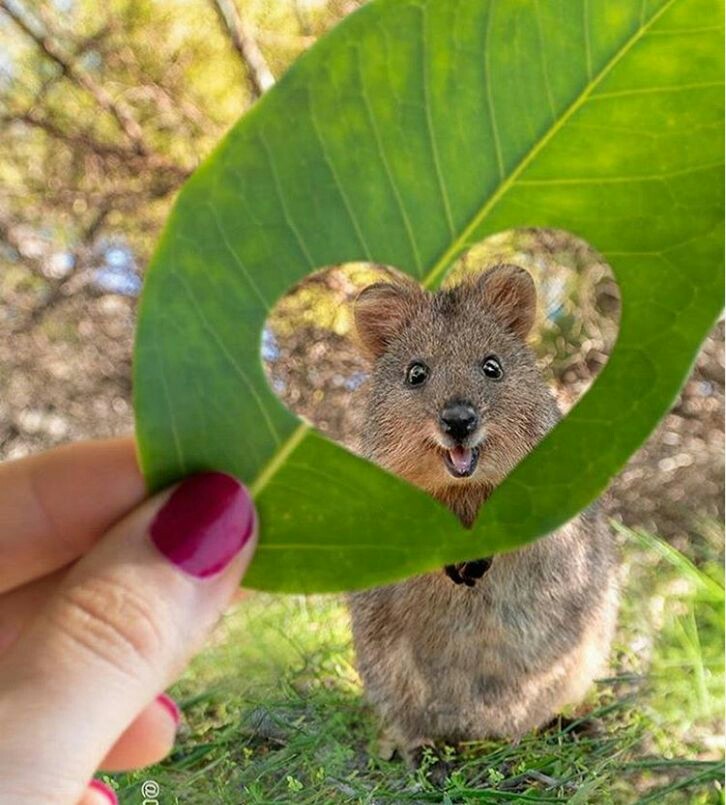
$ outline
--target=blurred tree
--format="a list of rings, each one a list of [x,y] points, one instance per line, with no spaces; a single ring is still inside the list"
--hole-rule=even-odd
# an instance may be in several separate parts
[[[148,258],[179,187],[234,121],[256,100],[302,51],[358,4],[357,0],[111,0],[0,0],[0,455],[11,458],[61,441],[127,432],[131,429],[130,368],[136,298]]]
[[[124,272],[142,271],[175,192],[231,124],[314,39],[357,5],[339,0],[169,0],[163,3],[138,0],[0,0],[0,262],[3,298],[10,302],[2,314],[11,331],[34,325],[66,295],[105,290],[114,271],[121,278],[109,289],[133,292],[139,281],[122,282]],[[116,248],[114,264],[108,265],[109,250]]]

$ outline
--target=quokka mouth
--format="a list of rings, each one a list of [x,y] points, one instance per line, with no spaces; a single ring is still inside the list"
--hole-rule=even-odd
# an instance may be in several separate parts
[[[449,474],[456,478],[463,478],[470,477],[476,469],[479,457],[479,447],[471,448],[461,446],[457,446],[445,452],[443,458],[444,464]]]

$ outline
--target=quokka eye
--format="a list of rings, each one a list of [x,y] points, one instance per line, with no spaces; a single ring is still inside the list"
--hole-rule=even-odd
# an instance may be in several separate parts
[[[503,370],[499,360],[495,355],[490,355],[482,361],[481,367],[484,374],[487,378],[494,380],[500,380],[503,376]]]
[[[413,362],[408,368],[406,374],[406,381],[409,386],[420,386],[427,380],[429,373],[429,369],[423,362]]]

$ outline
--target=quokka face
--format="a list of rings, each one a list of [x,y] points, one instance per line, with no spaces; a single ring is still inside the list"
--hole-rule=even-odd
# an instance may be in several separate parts
[[[520,268],[500,265],[454,289],[427,293],[411,282],[371,285],[360,293],[355,308],[357,329],[362,342],[374,362],[368,422],[375,424],[365,436],[368,455],[376,462],[437,496],[497,485],[529,451],[556,420],[556,409],[525,340],[535,316],[535,289],[529,274]]]

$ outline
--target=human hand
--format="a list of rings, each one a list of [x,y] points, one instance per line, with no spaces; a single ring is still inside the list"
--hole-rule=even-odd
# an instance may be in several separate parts
[[[179,714],[172,700],[160,693],[173,681],[209,633],[235,595],[256,543],[256,516],[248,492],[236,480],[216,472],[197,475],[144,501],[145,491],[130,439],[75,444],[0,466],[0,778],[0,803],[11,805],[93,805],[115,801],[112,793],[90,779],[97,769],[114,770],[138,768],[162,759],[172,748]]]

